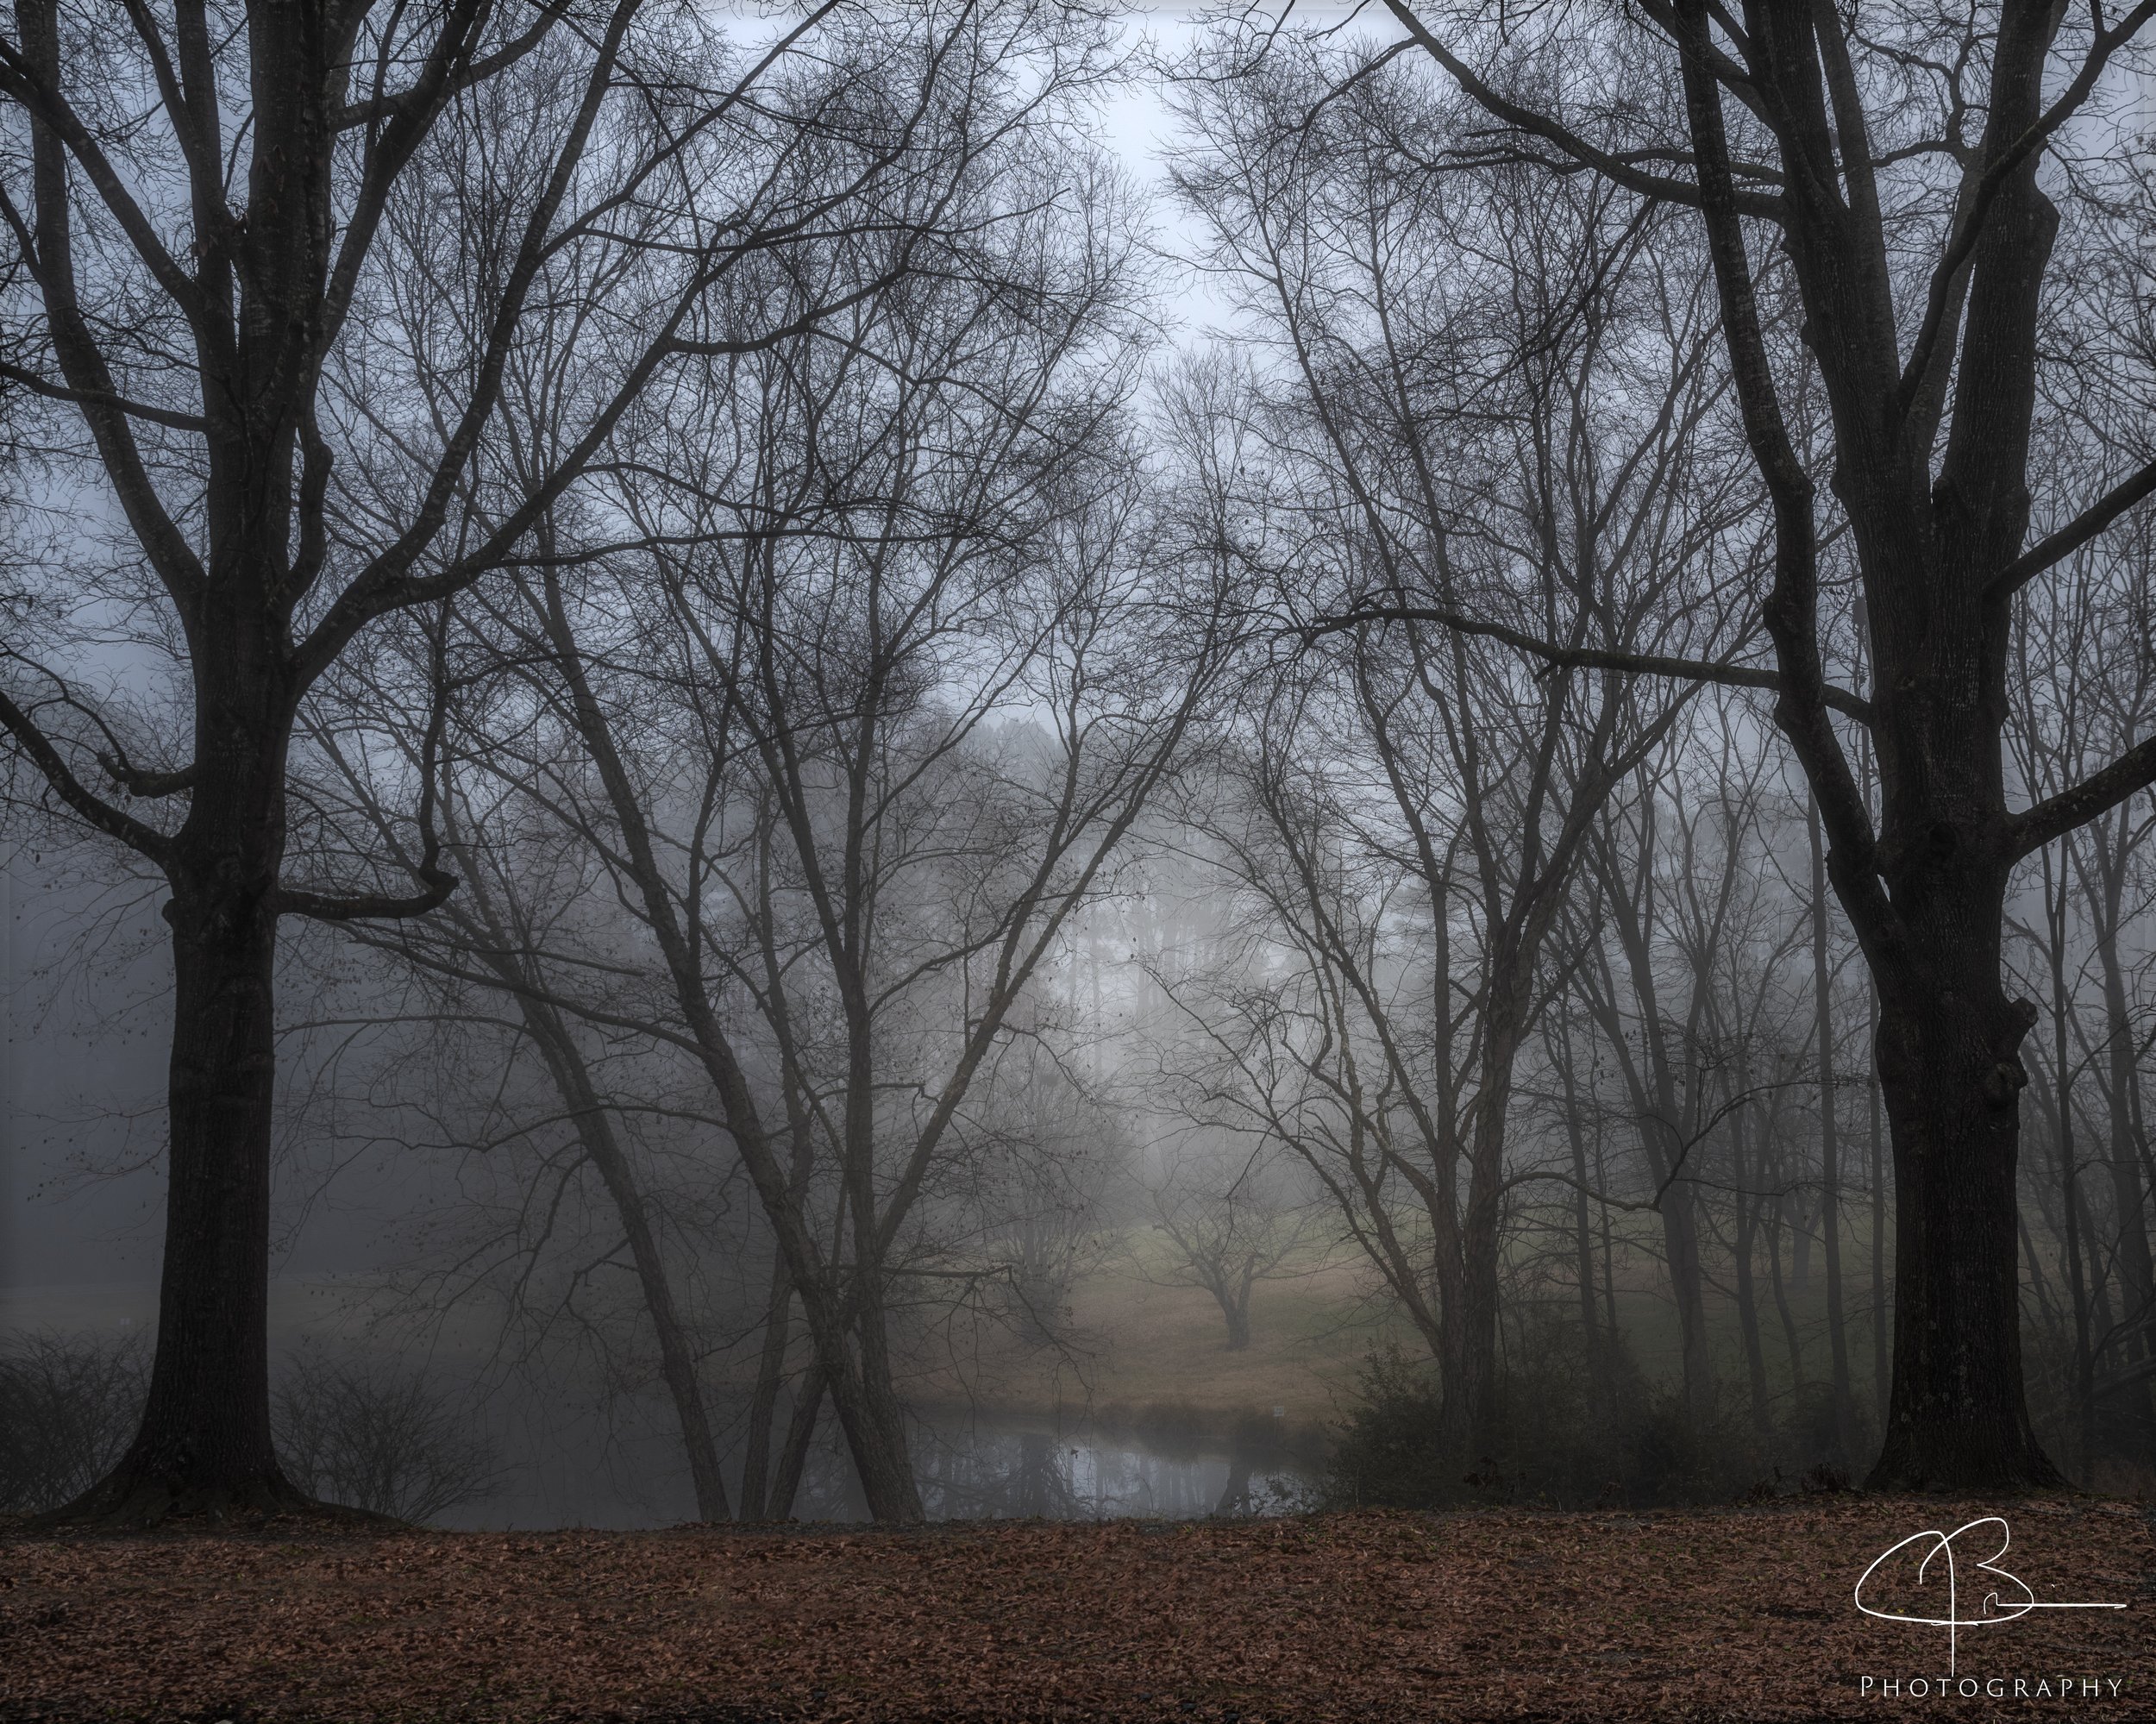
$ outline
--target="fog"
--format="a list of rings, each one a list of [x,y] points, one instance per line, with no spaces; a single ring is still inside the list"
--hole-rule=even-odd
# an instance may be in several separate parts
[[[2044,147],[2066,268],[2027,317],[2023,451],[1982,540],[1897,538],[1915,497],[1953,498],[1990,397],[1962,416],[1964,276],[1940,265],[1945,334],[1920,335],[1927,251],[1955,244],[1956,192],[1927,146],[1886,157],[1885,395],[1827,335],[1802,227],[1739,174],[1720,252],[1653,146],[1599,154],[1555,119],[1492,144],[1489,88],[1352,7],[1263,16],[1037,5],[715,16],[633,44],[616,83],[563,49],[459,97],[393,197],[291,421],[264,645],[215,661],[231,503],[180,310],[149,311],[91,388],[65,316],[22,270],[0,284],[37,387],[0,398],[8,421],[4,1106],[0,1116],[0,1511],[58,1508],[171,1448],[241,1455],[210,1496],[332,1501],[449,1527],[662,1526],[686,1520],[1252,1515],[1372,1503],[1719,1501],[1952,1473],[1940,1432],[1965,1414],[2007,1434],[1973,1468],[2143,1491],[2156,1476],[2156,1286],[2149,1238],[2156,567],[2140,498],[2152,395],[2145,67],[2123,49]],[[1633,43],[1554,24],[1543,47],[1645,139],[1685,123],[1671,66]],[[1852,442],[1875,396],[1934,422],[1897,503]],[[116,329],[154,258],[124,223],[85,226],[83,271]],[[1863,72],[1913,138],[1960,111],[1886,54]],[[182,229],[187,168],[135,141],[146,220]],[[1508,42],[1462,28],[1521,101],[1544,99]],[[1952,1374],[2004,1386],[1975,1414],[1936,1390]],[[1900,381],[1896,344],[1937,339],[1950,358]],[[1727,235],[1754,232],[1739,297]]]

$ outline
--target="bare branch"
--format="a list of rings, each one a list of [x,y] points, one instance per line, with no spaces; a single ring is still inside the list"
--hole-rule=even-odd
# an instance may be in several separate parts
[[[1695,182],[1645,172],[1626,154],[1604,149],[1549,117],[1511,101],[1490,86],[1462,61],[1422,22],[1407,0],[1385,0],[1388,9],[1411,36],[1452,77],[1464,93],[1495,116],[1516,129],[1549,142],[1572,160],[1640,195],[1695,208],[1701,205],[1701,190]],[[1746,191],[1734,195],[1740,214],[1778,223],[1783,213],[1779,197]],[[1777,184],[1781,177],[1771,168],[1733,168],[1749,179]]]
[[[162,799],[191,789],[197,779],[197,768],[193,764],[179,769],[154,770],[135,768],[119,753],[100,753],[96,758],[107,774],[131,797],[147,799]]]
[[[2097,536],[2122,515],[2156,492],[2156,461],[2150,461],[2127,478],[2070,523],[2040,540],[1997,574],[1988,586],[1986,596],[1996,599],[2011,596],[2028,582]]]
[[[2156,736],[2144,740],[2081,782],[2033,806],[2010,820],[2008,831],[2009,853],[2016,860],[2085,824],[2156,781]]]
[[[2048,110],[1986,165],[1964,208],[1959,210],[1955,233],[1931,275],[1926,311],[1897,390],[1896,417],[1906,418],[1924,386],[1934,348],[1948,328],[1948,310],[1959,303],[1956,279],[1975,252],[1991,206],[2013,173],[2078,110],[2111,58],[2156,15],[2156,0],[2144,0],[2108,32],[2101,27],[2101,9],[2091,8],[2097,26],[2089,54],[2074,78]]]
[[[35,720],[3,692],[0,692],[0,723],[21,750],[34,763],[53,791],[85,822],[160,865],[170,853],[169,840],[161,833],[95,794],[77,778]]]
[[[1428,622],[1465,635],[1491,638],[1543,660],[1552,670],[1568,668],[1602,669],[1665,677],[1782,693],[1787,686],[1781,673],[1763,668],[1685,660],[1673,656],[1562,645],[1538,639],[1509,627],[1435,607],[1385,606],[1363,609],[1326,618],[1294,631],[1307,643],[1326,635],[1342,632],[1371,622]],[[1821,695],[1827,705],[1868,727],[1876,717],[1870,701],[1838,687],[1825,686]]]

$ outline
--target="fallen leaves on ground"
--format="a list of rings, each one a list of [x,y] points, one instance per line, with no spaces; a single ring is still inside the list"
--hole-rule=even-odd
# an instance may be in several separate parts
[[[2000,1508],[1909,1498],[1843,1496],[1758,1508],[1630,1514],[1501,1510],[1437,1515],[1368,1513],[1242,1523],[964,1524],[890,1533],[834,1528],[604,1533],[0,1538],[0,1720],[1211,1720],[1725,1719],[2071,1717],[2156,1718],[2156,1540],[2142,1513],[2121,1504],[2056,1499]],[[1868,1619],[1851,1602],[1865,1564],[1906,1534],[1996,1513],[2010,1518],[2013,1549],[1996,1563],[2046,1601],[2124,1602],[2125,1610],[2047,1610],[1961,1634],[1947,1697],[1948,1630]],[[1984,1556],[1972,1535],[1957,1548],[1965,1614]]]

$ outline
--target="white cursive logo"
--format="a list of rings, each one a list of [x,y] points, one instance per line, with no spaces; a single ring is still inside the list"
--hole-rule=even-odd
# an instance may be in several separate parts
[[[1996,1565],[2010,1546],[2010,1533],[2005,1519],[1986,1515],[1945,1533],[1934,1529],[1913,1533],[1890,1547],[1872,1562],[1857,1583],[1853,1595],[1857,1608],[1866,1614],[1886,1621],[1946,1627],[1950,1630],[1950,1674],[1955,1670],[1959,1628],[2002,1625],[2039,1609],[2125,1609],[2125,1603],[2040,1602],[2024,1583]],[[1916,1583],[1926,1584],[1933,1561],[1943,1555],[1946,1587],[1945,1615],[1925,1615],[1876,1608],[1865,1601],[1865,1588],[1883,1564],[1912,1545],[1928,1543],[1929,1547],[1916,1570]],[[1989,1556],[1975,1564],[1977,1570],[2019,1594],[2003,1600],[1996,1585],[1983,1592],[1968,1616],[1962,1614],[1962,1590],[1956,1564],[1955,1540],[1983,1528],[1996,1528],[1997,1544]],[[1972,1584],[1982,1586],[1987,1583],[1972,1577]]]

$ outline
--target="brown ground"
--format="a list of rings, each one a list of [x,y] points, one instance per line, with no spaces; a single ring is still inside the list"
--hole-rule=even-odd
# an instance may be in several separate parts
[[[0,1536],[0,1720],[1108,1719],[2156,1718],[2156,1540],[2140,1512],[2118,1504],[2058,1500],[1963,1511],[1933,1501],[1842,1496],[1753,1509],[1643,1515],[1488,1512],[1434,1517],[1370,1514],[1247,1524],[944,1527],[910,1535],[828,1529],[754,1533],[327,1535],[54,1539]],[[1871,1558],[1908,1533],[2004,1511],[2014,1543],[1996,1564],[2049,1600],[2124,1602],[2125,1611],[2048,1611],[1961,1635],[1959,1677],[2000,1683],[2004,1700],[1913,1697],[1910,1683],[1946,1671],[1947,1630],[1872,1621],[1853,1609],[1850,1589]],[[1986,1546],[1958,1545],[1965,1614]],[[1865,1695],[1863,1676],[1902,1681],[1901,1700]]]

